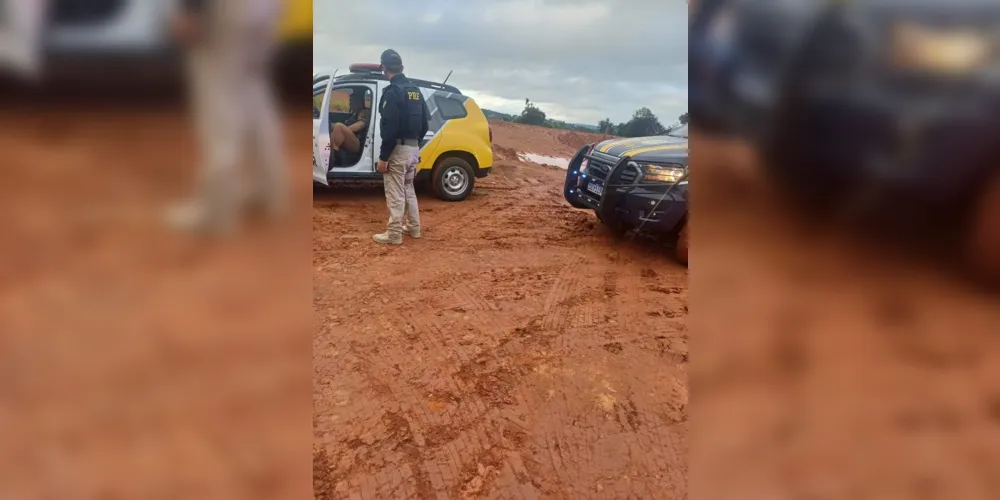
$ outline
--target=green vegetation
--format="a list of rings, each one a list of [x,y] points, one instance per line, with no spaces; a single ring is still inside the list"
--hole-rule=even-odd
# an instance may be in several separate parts
[[[520,115],[513,115],[486,109],[482,109],[488,119],[497,120],[508,122],[521,123],[557,129],[578,131],[583,132],[597,132],[597,126],[566,122],[547,118],[546,113],[526,99],[525,108]]]
[[[667,128],[663,126],[655,115],[650,109],[643,107],[636,111],[628,122],[621,123],[616,125],[612,123],[610,119],[603,120],[598,124],[598,128],[601,132],[622,137],[639,137],[661,135],[667,133]]]
[[[596,126],[580,124],[548,119],[545,112],[526,99],[524,109],[520,115],[514,115],[483,109],[484,114],[490,119],[541,126],[557,129],[603,133],[623,137],[638,137],[660,135],[667,132],[667,128],[662,125],[652,111],[644,107],[636,111],[628,122],[621,123],[616,125],[609,119],[602,120]],[[686,124],[688,120],[688,112],[679,117],[679,123]]]
[[[520,116],[518,121],[525,124],[541,126],[545,126],[548,120],[545,113],[530,102],[527,98],[525,101],[525,107]]]

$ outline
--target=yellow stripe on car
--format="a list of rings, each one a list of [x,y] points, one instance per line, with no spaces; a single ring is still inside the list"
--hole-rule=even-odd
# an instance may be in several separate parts
[[[673,145],[669,145],[657,146],[642,148],[630,151],[629,151],[622,156],[631,157],[638,154],[649,153],[673,150],[680,150],[689,148],[687,144],[675,144]]]

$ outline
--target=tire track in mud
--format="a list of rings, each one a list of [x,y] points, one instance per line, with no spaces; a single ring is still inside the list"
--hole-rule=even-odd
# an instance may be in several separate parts
[[[458,204],[429,201],[424,205],[425,238],[407,241],[402,248],[383,249],[335,232],[316,235],[314,266],[328,270],[316,275],[317,309],[352,304],[352,311],[319,314],[328,323],[336,315],[336,328],[321,328],[318,354],[316,375],[341,380],[341,385],[316,383],[317,438],[327,450],[348,450],[316,465],[315,477],[336,477],[332,498],[345,498],[354,493],[381,498],[660,498],[682,498],[685,484],[662,485],[686,474],[678,471],[685,423],[666,423],[687,393],[676,393],[660,380],[683,372],[683,358],[671,358],[660,368],[660,347],[643,336],[656,329],[669,330],[673,325],[646,312],[677,309],[649,286],[674,287],[686,277],[646,250],[620,250],[622,242],[609,238],[588,212],[570,209],[561,203],[556,172],[518,166],[496,190],[482,184],[470,199]],[[314,213],[314,227],[328,232],[385,207],[383,199],[376,197]],[[642,269],[655,267],[661,275],[648,284]],[[603,405],[608,394],[620,397],[606,412]],[[629,475],[630,481],[601,479],[609,475]],[[385,301],[385,289],[402,298]],[[635,390],[658,387],[651,395]],[[603,448],[612,461],[602,463]],[[517,176],[531,174],[531,183]],[[396,478],[394,468],[407,472]]]
[[[395,398],[409,404],[401,405],[411,408],[412,414],[406,421],[415,441],[427,456],[426,460],[434,464],[431,472],[423,471],[432,490],[437,491],[451,488],[461,469],[468,469],[467,460],[455,458],[466,455],[465,449],[488,450],[493,446],[485,437],[478,441],[475,432],[492,408],[476,395],[487,397],[496,396],[491,378],[493,374],[480,374],[477,380],[464,379],[464,383],[474,387],[476,391],[463,391],[455,383],[451,383],[437,374],[437,385],[425,386],[408,377],[403,384],[385,379],[381,374],[397,369],[396,376],[405,377],[405,372],[399,372],[399,363],[389,366],[385,359],[396,360],[406,355],[406,350],[394,348],[390,345],[379,350],[379,359],[362,359],[370,376],[383,379],[383,383],[393,386],[390,391]],[[411,317],[403,315],[390,318],[382,314],[375,321],[383,333],[379,343],[391,345],[396,338],[406,336],[407,331],[421,332],[419,349],[424,352],[443,351],[456,344],[468,344],[469,334],[458,340],[449,337],[444,326],[435,317]],[[492,308],[483,306],[478,310],[458,311],[466,315],[460,322],[470,324],[491,324],[487,318],[477,316]],[[404,443],[404,449],[413,463],[413,449]],[[422,408],[419,399],[427,393],[427,407]],[[476,338],[489,338],[480,331]],[[489,435],[485,430],[480,435]],[[473,352],[484,352],[478,349]]]

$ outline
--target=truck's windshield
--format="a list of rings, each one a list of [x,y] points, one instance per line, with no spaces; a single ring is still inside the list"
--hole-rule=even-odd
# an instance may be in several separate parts
[[[684,138],[688,138],[688,124],[684,124],[675,127],[669,130],[666,135],[673,137]]]

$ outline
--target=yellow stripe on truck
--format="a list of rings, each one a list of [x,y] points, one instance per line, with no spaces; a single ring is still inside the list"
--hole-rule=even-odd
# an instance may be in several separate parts
[[[680,150],[689,148],[687,144],[678,144],[674,145],[670,145],[647,147],[629,151],[622,156],[631,157],[638,154],[647,153],[658,152],[672,150]]]
[[[628,138],[622,139],[612,141],[607,144],[599,149],[600,152],[606,152],[611,148],[619,146],[624,145],[634,140],[635,139]]]

